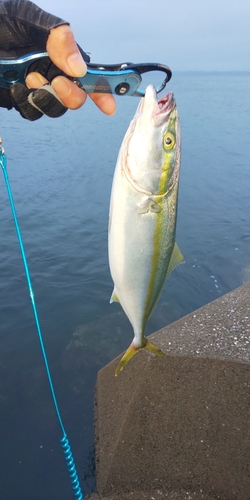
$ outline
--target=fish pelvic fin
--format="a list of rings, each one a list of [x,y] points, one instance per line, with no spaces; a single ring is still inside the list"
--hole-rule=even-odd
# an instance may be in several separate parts
[[[164,357],[166,356],[163,352],[147,339],[145,337],[145,345],[141,347],[136,348],[133,342],[131,344],[123,356],[117,367],[115,372],[115,376],[116,376],[122,371],[125,366],[139,350],[144,349],[145,349],[160,357]]]

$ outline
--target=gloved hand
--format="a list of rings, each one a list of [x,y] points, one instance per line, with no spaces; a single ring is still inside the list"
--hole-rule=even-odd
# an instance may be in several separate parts
[[[61,29],[70,34],[72,42],[73,35],[67,22],[44,11],[28,0],[1,0],[0,5],[0,58],[9,57],[18,57],[29,52],[47,51],[52,59],[54,54],[54,62],[63,69],[71,76],[84,76],[86,69],[84,62],[74,66],[81,67],[80,74],[76,74],[76,70],[68,67],[65,61],[61,62],[62,57],[58,59],[53,50],[54,39],[56,47],[56,32]],[[86,98],[86,94],[67,79],[67,83],[71,86],[69,96],[59,98],[53,87],[47,83],[47,79],[51,81],[63,72],[51,63],[45,67],[44,62],[39,61],[33,64],[32,71],[38,72],[29,75],[25,82],[34,82],[34,74],[39,76],[40,84],[34,85],[36,89],[30,89],[18,83],[11,85],[9,89],[0,88],[0,106],[10,109],[13,107],[18,110],[23,117],[29,120],[36,120],[44,114],[51,117],[57,117],[62,115],[67,111],[67,107],[74,109],[81,106]],[[96,93],[92,98],[100,109],[109,114],[113,114],[115,107],[113,96],[102,96]],[[89,62],[89,56],[78,46],[80,52],[84,61]],[[63,77],[55,79],[55,86],[60,87],[60,81]],[[77,45],[73,48],[77,52]],[[40,89],[36,88],[43,85]]]

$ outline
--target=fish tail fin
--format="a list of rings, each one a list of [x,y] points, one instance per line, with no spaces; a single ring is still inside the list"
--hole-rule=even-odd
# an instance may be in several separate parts
[[[124,367],[132,358],[139,350],[141,348],[136,348],[132,342],[127,350],[120,361],[117,367],[115,372],[115,376],[117,376]]]
[[[147,342],[144,348],[149,351],[160,357],[166,357],[165,353],[158,348],[152,343],[147,339],[146,338]]]
[[[141,347],[135,347],[133,341],[123,356],[117,367],[115,372],[115,376],[117,376],[124,367],[140,349],[145,349],[153,353],[158,356],[163,357],[165,357],[165,354],[163,352],[147,339],[145,339],[145,345]]]

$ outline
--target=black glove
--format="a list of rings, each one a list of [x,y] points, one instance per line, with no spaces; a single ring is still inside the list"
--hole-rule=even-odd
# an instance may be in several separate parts
[[[0,0],[0,58],[5,58],[18,57],[30,52],[46,51],[46,43],[51,29],[69,23],[44,11],[33,3],[27,0]],[[0,106],[9,109],[13,108],[17,109],[24,118],[33,121],[39,118],[45,114],[51,117],[59,117],[65,113],[67,109],[56,95],[52,87],[48,84],[36,90],[28,89],[22,84],[17,83],[11,85],[9,89],[0,88]],[[55,77],[63,73],[47,58],[36,62],[31,66],[30,71],[38,71],[50,81]],[[90,61],[89,56],[79,47],[85,63]]]

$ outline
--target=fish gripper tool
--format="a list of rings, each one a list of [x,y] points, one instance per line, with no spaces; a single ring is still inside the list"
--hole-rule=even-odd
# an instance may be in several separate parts
[[[33,71],[38,71],[50,82],[57,76],[63,75],[71,80],[87,93],[107,93],[122,96],[137,96],[141,97],[145,95],[145,89],[139,88],[142,82],[142,75],[151,72],[163,72],[164,78],[162,82],[156,89],[157,93],[161,92],[171,78],[172,73],[169,67],[165,65],[157,63],[138,63],[136,64],[128,62],[116,64],[101,64],[87,63],[87,73],[82,77],[70,77],[65,74],[54,65],[46,52],[35,52],[13,59],[0,59],[0,87],[6,88],[15,83],[25,84],[25,79],[28,74]]]

